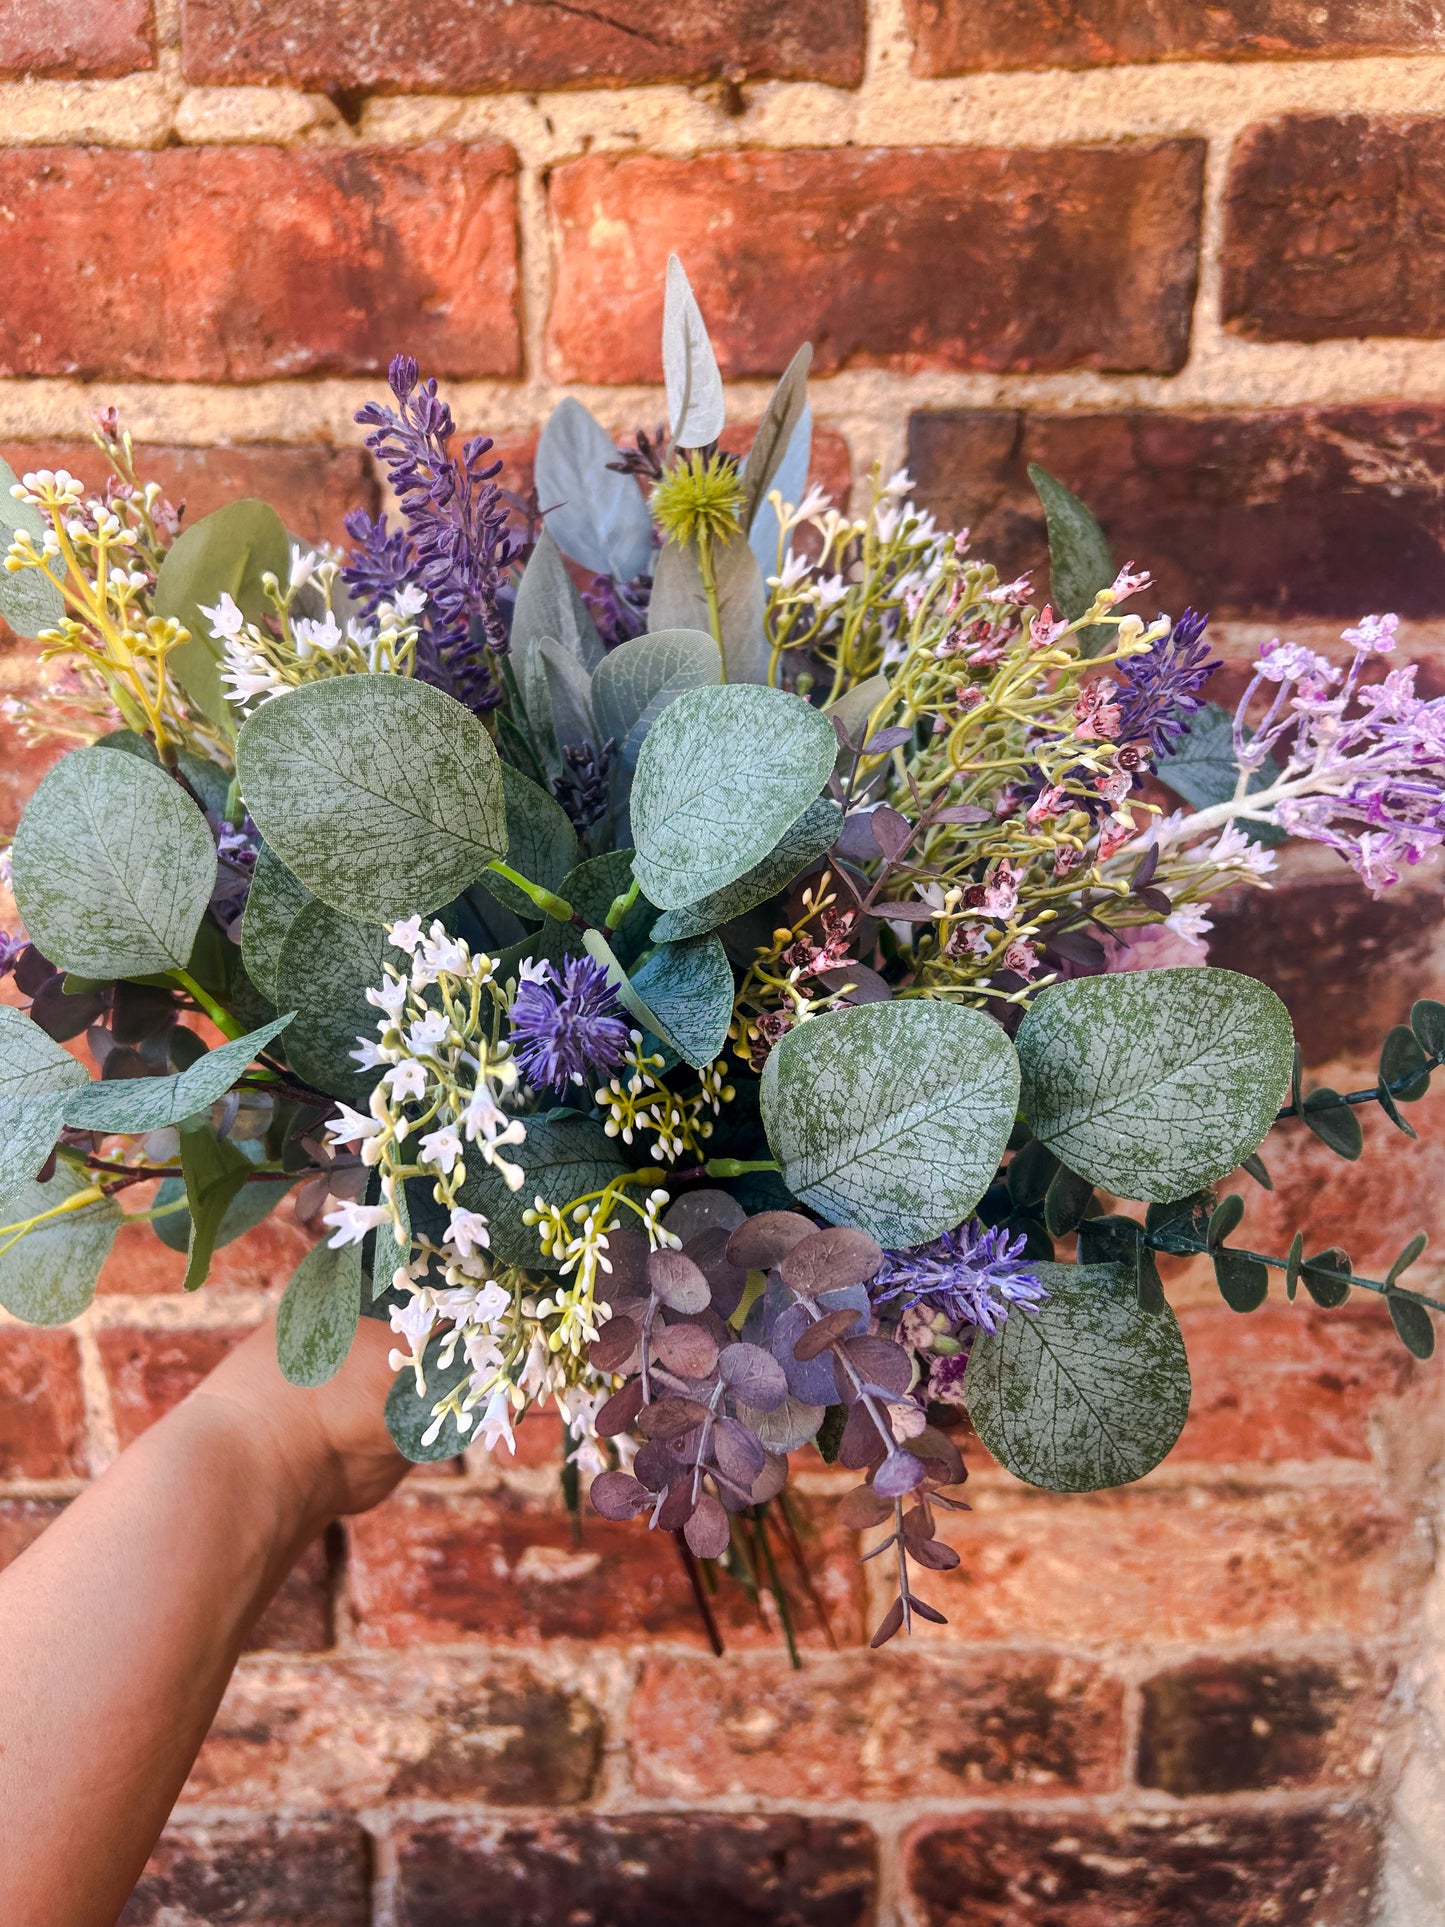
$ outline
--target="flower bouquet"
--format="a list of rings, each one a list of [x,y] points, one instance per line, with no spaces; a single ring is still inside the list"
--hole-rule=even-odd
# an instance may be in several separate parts
[[[1137,1480],[1170,1452],[1189,1407],[1190,1371],[1157,1260],[1208,1253],[1229,1306],[1258,1307],[1275,1272],[1326,1307],[1371,1290],[1417,1357],[1431,1353],[1434,1301],[1401,1283],[1416,1237],[1381,1281],[1357,1276],[1343,1250],[1265,1254],[1233,1244],[1244,1200],[1214,1187],[1239,1168],[1265,1186],[1268,1133],[1308,1129],[1347,1159],[1361,1152],[1360,1106],[1376,1103],[1399,1128],[1445,1053],[1445,1006],[1423,1001],[1384,1041],[1378,1083],[1363,1092],[1304,1091],[1287,1011],[1264,984],[1205,963],[1211,899],[1263,887],[1286,837],[1328,844],[1378,893],[1445,839],[1445,703],[1417,697],[1411,669],[1382,672],[1396,625],[1385,615],[1346,631],[1344,664],[1278,641],[1263,653],[1234,716],[1206,701],[1205,618],[1131,613],[1149,578],[1114,561],[1094,516],[1046,472],[1033,471],[1049,528],[1050,599],[998,573],[908,500],[909,477],[872,474],[853,515],[808,487],[807,347],[780,380],[744,460],[728,450],[723,390],[698,303],[674,260],[664,302],[667,426],[621,449],[575,399],[546,423],[529,495],[506,490],[485,438],[458,447],[448,406],[405,357],[358,419],[393,488],[395,519],[351,516],[347,551],[308,550],[263,503],[238,501],[184,530],[110,413],[99,424],[112,478],[96,497],[66,473],[5,474],[0,614],[41,646],[50,686],[21,710],[25,727],[78,740],[37,786],[8,856],[24,936],[3,942],[25,1008],[0,1006],[0,1303],[41,1324],[82,1311],[119,1224],[144,1218],[203,1285],[212,1253],[291,1194],[319,1238],[285,1289],[276,1334],[287,1378],[315,1386],[344,1361],[360,1315],[387,1317],[397,1337],[388,1426],[414,1461],[510,1447],[520,1417],[550,1402],[566,1430],[571,1499],[676,1535],[706,1614],[698,1561],[717,1561],[749,1588],[780,1587],[770,1534],[795,1547],[786,1491],[790,1455],[808,1450],[857,1474],[840,1512],[896,1565],[897,1593],[873,1643],[938,1612],[915,1575],[958,1564],[936,1521],[961,1505],[963,1422],[1021,1480],[1069,1493]],[[124,1211],[128,1190],[159,1180],[144,1210]]]

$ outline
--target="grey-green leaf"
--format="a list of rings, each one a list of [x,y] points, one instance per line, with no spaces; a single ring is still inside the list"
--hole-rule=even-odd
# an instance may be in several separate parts
[[[42,1223],[0,1254],[0,1306],[31,1324],[51,1326],[73,1319],[91,1302],[100,1272],[121,1222],[121,1211],[114,1201],[106,1197]],[[53,1209],[89,1186],[89,1179],[63,1162],[44,1186],[31,1182],[20,1187],[7,1198],[6,1222],[11,1225]]]
[[[1030,1266],[1051,1295],[1034,1316],[1013,1310],[998,1332],[974,1334],[964,1383],[969,1416],[987,1448],[1011,1473],[1033,1485],[1058,1492],[1084,1492],[1122,1485],[1141,1478],[1170,1452],[1187,1418],[1191,1386],[1184,1345],[1175,1316],[1166,1304],[1149,1314],[1139,1307],[1133,1275],[1121,1265],[1074,1266],[1037,1262]]]
[[[779,572],[781,524],[778,512],[769,498],[775,491],[785,505],[798,506],[805,497],[812,449],[812,407],[806,401],[793,429],[780,463],[772,476],[768,487],[752,514],[748,534],[749,544],[757,558],[764,581]]]
[[[761,569],[747,539],[741,535],[714,543],[712,552],[722,649],[730,683],[762,683],[767,681],[770,653],[764,632],[766,590]],[[669,541],[656,557],[648,620],[649,631],[655,633],[684,629],[711,631],[710,612],[696,547]]]
[[[464,1347],[456,1344],[446,1370],[437,1363],[445,1340],[440,1333],[429,1342],[424,1354],[425,1394],[418,1394],[414,1370],[406,1368],[397,1374],[385,1405],[385,1420],[390,1436],[403,1456],[414,1463],[435,1463],[457,1456],[470,1440],[459,1433],[451,1416],[444,1421],[435,1440],[425,1445],[422,1440],[435,1422],[431,1408],[471,1374],[472,1367]]]
[[[0,616],[17,635],[34,641],[43,631],[56,627],[65,612],[59,587],[47,568],[27,568],[11,574],[0,567]],[[10,493],[18,478],[9,465],[0,460],[0,563],[17,532],[32,535],[37,552],[49,527],[48,519],[33,504],[16,500]]]
[[[109,1133],[140,1133],[161,1129],[204,1111],[226,1093],[266,1045],[292,1021],[289,1012],[250,1033],[206,1053],[183,1071],[167,1076],[90,1082],[66,1094],[65,1122],[74,1128]]]
[[[297,1178],[288,1176],[255,1180],[241,1187],[223,1212],[213,1240],[213,1249],[220,1249],[258,1226],[282,1200]],[[171,1249],[184,1252],[189,1249],[191,1234],[189,1209],[181,1208],[185,1203],[185,1186],[179,1178],[165,1178],[156,1193],[153,1209],[165,1211],[154,1220],[152,1228],[161,1242]]]
[[[247,1182],[253,1168],[251,1161],[235,1144],[218,1136],[209,1123],[182,1129],[181,1136],[181,1160],[188,1210],[187,1267],[183,1282],[184,1290],[198,1289],[205,1281],[226,1212]]]
[[[577,858],[577,834],[569,818],[555,799],[510,764],[502,764],[508,833],[507,864],[522,875],[547,889],[558,893]],[[494,872],[487,872],[482,886],[503,905],[528,922],[536,922],[540,915],[530,897]]]
[[[856,1226],[890,1248],[918,1244],[958,1225],[975,1206],[994,1174],[1015,1119],[1020,1074],[1013,1048],[1000,1026],[978,1011],[910,998],[811,1017],[786,1035],[767,1059],[760,1090],[766,1135],[790,1191],[832,1222]]]
[[[732,684],[683,692],[659,717],[644,740],[630,797],[636,874],[650,901],[662,909],[682,908],[725,887],[761,863],[824,787],[835,761],[836,737],[827,718],[794,695],[756,685]]]
[[[1239,773],[1234,744],[1232,714],[1217,704],[1205,703],[1194,716],[1186,733],[1164,754],[1156,759],[1156,775],[1195,809],[1209,808],[1234,797]],[[1240,818],[1241,825],[1259,842],[1275,844],[1285,841],[1286,833],[1269,823]],[[1249,777],[1246,794],[1269,787],[1280,775],[1279,766],[1268,757]]]
[[[1117,575],[1108,541],[1095,517],[1082,501],[1038,464],[1028,465],[1029,478],[1044,508],[1048,535],[1051,598],[1055,613],[1075,622],[1091,607],[1099,591],[1110,586]],[[1084,655],[1097,654],[1114,632],[1096,623],[1079,634]]]
[[[630,1165],[620,1141],[607,1137],[601,1125],[577,1112],[559,1110],[526,1118],[527,1140],[505,1153],[526,1172],[524,1184],[513,1193],[494,1169],[473,1152],[467,1156],[468,1175],[461,1194],[467,1208],[481,1211],[489,1218],[492,1257],[542,1271],[557,1271],[562,1260],[541,1255],[536,1229],[523,1223],[523,1213],[532,1207],[537,1196],[560,1207],[601,1188]]]
[[[47,1160],[62,1129],[67,1092],[53,1089],[21,1098],[0,1096],[0,1216],[8,1220],[13,1198],[33,1180]],[[81,1083],[87,1081],[79,1065]]]
[[[598,734],[592,706],[590,673],[584,664],[555,638],[544,636],[535,644],[548,692],[548,702],[554,735],[559,748],[597,741]]]
[[[732,970],[720,940],[711,934],[658,945],[633,977],[633,988],[665,1025],[668,1036],[688,1063],[699,1069],[713,1062],[723,1049],[732,1015],[734,988]]]
[[[246,901],[242,927],[242,953],[247,972],[254,986],[274,1005],[279,1004],[277,973],[281,951],[287,932],[304,907],[316,900],[264,842],[259,849]]]
[[[278,1362],[287,1381],[301,1387],[317,1387],[333,1377],[349,1355],[360,1315],[361,1247],[354,1244],[335,1249],[323,1242],[312,1248],[302,1259],[290,1278],[277,1315],[276,1340]]]
[[[662,342],[662,354],[672,440],[678,448],[702,447],[716,441],[723,430],[725,415],[722,381],[703,318],[679,259],[673,254],[667,263]]]
[[[366,989],[383,984],[385,959],[398,960],[384,931],[377,925],[354,922],[319,902],[312,902],[293,920],[283,945],[277,972],[278,1002],[296,1013],[285,1044],[289,1064],[309,1083],[354,1105],[363,1104],[375,1080],[375,1071],[361,1072],[351,1055],[363,1035],[375,1038],[378,1011],[366,1001]]]
[[[660,630],[624,642],[607,654],[593,675],[591,694],[599,738],[614,740],[623,769],[634,770],[641,745],[657,716],[686,689],[720,684],[723,664],[716,644],[708,633],[696,629]]]
[[[535,479],[538,500],[550,532],[562,550],[589,569],[624,581],[646,569],[652,550],[650,513],[635,478],[609,467],[618,460],[616,445],[586,407],[573,397],[562,399],[544,426],[537,449]]]
[[[1119,1196],[1152,1201],[1175,1200],[1227,1174],[1258,1146],[1269,1129],[1290,1079],[1294,1043],[1288,1014],[1273,992],[1250,977],[1214,968],[1179,968],[1080,978],[1042,992],[1020,1028],[1016,1044],[1023,1069],[1023,1112],[1033,1130],[1072,1170]]]
[[[711,930],[768,900],[825,854],[837,838],[842,820],[840,808],[828,797],[820,797],[790,826],[772,852],[746,874],[693,905],[668,911],[653,924],[651,935],[654,942],[673,942]]]
[[[258,620],[271,611],[261,580],[268,571],[283,585],[289,582],[290,546],[286,527],[275,510],[259,500],[242,500],[218,509],[186,530],[166,553],[157,576],[154,603],[156,615],[175,618],[189,631],[191,640],[171,652],[168,662],[186,693],[212,721],[229,730],[233,722],[220,677],[222,655],[202,608],[215,606],[223,593],[228,593],[249,619]]]
[[[813,353],[811,344],[805,343],[794,355],[767,404],[742,470],[743,502],[740,518],[744,529],[749,532],[789,450],[794,434],[807,412],[807,377]]]
[[[193,802],[170,776],[140,759],[91,747],[67,755],[45,775],[24,812],[13,848],[14,894],[29,936],[52,962],[75,975],[103,980],[152,974],[185,967],[215,882],[217,861],[210,829]]]
[[[513,651],[523,658],[544,635],[557,641],[590,672],[603,659],[604,647],[591,616],[567,570],[557,540],[544,527],[529,558],[518,587],[511,634]],[[618,477],[629,484],[637,492],[630,478]]]
[[[60,1091],[88,1081],[84,1067],[25,1013],[11,1006],[0,1004],[0,1100],[15,1100]]]
[[[469,710],[439,690],[405,676],[379,674],[336,677],[297,688],[264,704],[243,724],[236,747],[242,795],[265,840],[306,888],[346,916],[379,923],[430,911],[457,897],[494,857],[504,857],[508,841],[500,765],[486,728]]]

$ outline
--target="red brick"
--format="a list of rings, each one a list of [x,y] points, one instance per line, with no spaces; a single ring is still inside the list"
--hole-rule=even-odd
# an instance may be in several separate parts
[[[908,1877],[926,1927],[1150,1927],[1366,1927],[1375,1879],[1376,1845],[1370,1820],[1323,1810],[1181,1816],[1165,1813],[1051,1816],[982,1813],[921,1828],[908,1849]]]
[[[1187,355],[1197,256],[1203,145],[1195,141],[1141,141],[1115,145],[1001,150],[954,148],[743,152],[684,159],[589,157],[556,169],[549,190],[557,243],[555,293],[548,331],[552,361],[559,377],[604,382],[657,380],[665,257],[679,244],[726,374],[779,374],[803,338],[812,339],[818,373],[859,366],[1009,370],[1068,368],[1174,371]]]
[[[263,1290],[281,1287],[316,1239],[293,1221],[291,1201],[285,1198],[262,1224],[215,1252],[206,1286],[207,1293],[231,1290]],[[185,1267],[185,1256],[162,1245],[148,1227],[123,1227],[106,1264],[99,1287],[102,1293],[147,1297],[181,1290]]]
[[[182,1821],[167,1827],[121,1916],[117,1927],[209,1927],[224,1920],[231,1927],[318,1927],[369,1927],[370,1854],[367,1839],[353,1820]]]
[[[1203,7],[1186,0],[1154,0],[1145,8],[1126,0],[996,0],[986,7],[969,0],[908,0],[908,15],[915,37],[914,72],[927,75],[1053,67],[1085,67],[1170,60],[1267,59],[1430,51],[1445,47],[1445,32],[1436,13],[1405,0],[1329,0],[1322,6],[1306,0],[1229,0],[1228,4]]]
[[[715,0],[703,9],[678,0],[618,0],[606,10],[549,8],[542,0],[431,0],[400,10],[381,0],[280,0],[183,0],[183,58],[187,78],[194,83],[225,84],[282,80],[311,89],[341,88],[373,93],[440,92],[447,94],[671,81],[695,84],[725,75],[738,79],[815,79],[852,87],[862,79],[866,25],[864,0]]]
[[[1349,616],[1385,608],[1419,618],[1445,614],[1445,559],[1438,539],[1440,491],[1445,485],[1445,407],[1384,404],[1255,411],[1024,412],[1016,409],[971,408],[915,413],[909,423],[908,460],[920,496],[948,527],[971,526],[975,553],[996,564],[1005,576],[1046,562],[1043,516],[1025,471],[1035,461],[1083,496],[1102,520],[1120,561],[1131,558],[1151,570],[1157,584],[1149,606],[1179,610],[1190,601],[1218,615],[1270,617],[1288,615]]]
[[[1310,341],[1367,336],[1439,337],[1445,329],[1445,120],[1295,115],[1254,127],[1241,136],[1231,157],[1222,258],[1221,314],[1227,326],[1249,339]]]
[[[331,1597],[332,1584],[331,1559],[325,1537],[309,1542],[248,1636],[246,1651],[317,1652],[334,1645]]]
[[[1138,1768],[1139,1784],[1179,1797],[1348,1783],[1373,1773],[1380,1760],[1380,1727],[1393,1670],[1363,1661],[1257,1658],[1202,1658],[1154,1676],[1143,1683]]]
[[[804,1672],[791,1671],[784,1656],[728,1667],[708,1659],[660,1658],[647,1663],[630,1712],[635,1784],[640,1796],[682,1801],[734,1794],[781,1800],[955,1798],[966,1791],[1025,1794],[1103,1792],[1119,1783],[1123,1764],[1122,1687],[1088,1662],[1053,1655],[992,1651],[966,1655],[945,1665],[902,1651],[811,1660]]]
[[[0,1570],[18,1557],[63,1511],[65,1502],[57,1500],[12,1500],[0,1501]]]
[[[268,1659],[245,1661],[237,1671],[182,1796],[185,1802],[265,1810],[361,1808],[399,1799],[467,1800],[497,1806],[572,1804],[589,1795],[602,1757],[602,1717],[580,1693],[545,1680],[521,1661],[398,1654],[314,1663]]]
[[[396,1927],[455,1927],[458,1922],[567,1922],[570,1927],[659,1927],[662,1922],[685,1922],[695,1927],[862,1927],[873,1921],[876,1849],[870,1831],[862,1823],[785,1816],[632,1814],[625,1816],[588,1815],[518,1823],[480,1818],[440,1818],[397,1827]]]
[[[109,1386],[119,1442],[123,1448],[178,1404],[248,1332],[244,1328],[156,1331],[135,1327],[119,1327],[97,1332],[97,1341]]]
[[[95,148],[30,148],[0,152],[0,196],[11,272],[0,327],[0,374],[243,382],[288,377],[380,373],[402,346],[442,376],[512,375],[520,371],[514,155],[503,145],[370,149],[202,147],[145,152]]]
[[[0,79],[29,78],[82,79],[112,77],[155,67],[153,10],[150,0],[0,0]]]
[[[477,1637],[525,1644],[553,1638],[594,1641],[662,1637],[702,1644],[704,1638],[681,1562],[666,1534],[650,1533],[640,1521],[618,1526],[601,1520],[584,1502],[580,1546],[562,1506],[521,1499],[405,1489],[384,1505],[351,1521],[350,1593],[361,1642],[374,1646]],[[861,1600],[854,1536],[840,1531],[824,1508],[814,1524],[803,1514],[811,1571],[839,1642],[850,1643],[862,1633]],[[770,1600],[759,1615],[737,1583],[723,1581],[713,1603],[728,1644],[776,1646],[782,1638]],[[782,1561],[801,1645],[823,1644],[816,1616],[798,1595],[787,1560]]]
[[[78,1348],[72,1333],[8,1327],[0,1328],[0,1478],[48,1479],[83,1476],[87,1468],[85,1411],[79,1376]]]
[[[948,1628],[920,1628],[915,1637],[970,1642],[991,1638],[1014,1640],[1025,1627],[1032,1638],[1088,1646],[1135,1642],[1144,1628],[1158,1642],[1196,1642],[1354,1631],[1365,1625],[1383,1634],[1411,1624],[1431,1555],[1412,1530],[1407,1510],[1392,1498],[1361,1486],[1282,1488],[1230,1483],[1201,1488],[1150,1484],[1114,1493],[1054,1498],[1014,1485],[974,1483],[970,1488],[971,1513],[946,1517],[938,1531],[960,1554],[961,1566],[953,1573],[920,1575],[919,1590],[952,1620]],[[888,1574],[875,1578],[874,1616],[879,1619],[891,1598]]]

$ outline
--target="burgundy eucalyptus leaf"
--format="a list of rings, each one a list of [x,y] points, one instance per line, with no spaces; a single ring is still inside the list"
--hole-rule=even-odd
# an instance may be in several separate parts
[[[731,1235],[726,1253],[732,1263],[746,1269],[771,1270],[801,1240],[815,1233],[818,1228],[812,1221],[797,1213],[777,1210],[764,1212],[751,1218]]]
[[[14,982],[22,995],[33,998],[45,982],[58,974],[56,968],[34,944],[27,944],[21,951],[13,967]]]
[[[777,1496],[787,1486],[788,1462],[786,1455],[778,1453],[768,1453],[764,1467],[752,1483],[752,1499],[754,1504],[765,1504]]]
[[[893,990],[876,971],[865,965],[849,963],[816,972],[817,981],[830,991],[844,994],[846,1002],[853,1005],[861,1005],[890,1001]]]
[[[962,803],[946,806],[932,815],[932,822],[954,825],[974,824],[990,820],[993,812],[977,805]]]
[[[870,1648],[879,1649],[895,1636],[903,1625],[903,1601],[899,1597],[892,1604],[870,1640]]]
[[[690,1471],[670,1485],[656,1517],[656,1525],[659,1530],[675,1531],[684,1527],[693,1514],[695,1503],[693,1495],[694,1474]]]
[[[680,1396],[668,1396],[643,1406],[637,1415],[636,1429],[645,1438],[652,1440],[675,1440],[688,1430],[704,1422],[708,1416],[707,1407],[693,1399]]]
[[[634,1517],[651,1503],[652,1495],[641,1481],[629,1473],[619,1470],[607,1470],[592,1481],[590,1496],[593,1507],[603,1517],[613,1521],[624,1521]]]
[[[871,737],[864,746],[864,754],[882,754],[911,741],[914,733],[912,727],[893,725],[882,728]],[[874,812],[875,816],[881,812]]]
[[[647,1261],[647,1277],[652,1292],[663,1304],[680,1313],[700,1312],[709,1305],[711,1295],[706,1277],[696,1264],[682,1252],[664,1248],[653,1252]]]
[[[609,1299],[613,1302],[630,1297],[646,1298],[648,1291],[647,1266],[650,1248],[645,1234],[628,1226],[607,1233],[607,1256],[612,1268],[607,1280]]]
[[[601,1326],[598,1338],[588,1347],[588,1360],[599,1373],[610,1374],[622,1369],[637,1348],[641,1335],[640,1327],[629,1317],[615,1315]]]
[[[968,1474],[961,1452],[951,1439],[936,1427],[930,1425],[921,1433],[909,1441],[909,1449],[924,1462],[930,1479],[937,1484],[950,1485],[966,1481]]]
[[[933,1624],[946,1625],[948,1622],[945,1614],[909,1592],[908,1603],[914,1613]]]
[[[729,1235],[745,1221],[747,1214],[745,1208],[729,1194],[717,1189],[699,1189],[686,1192],[669,1206],[662,1219],[663,1228],[679,1238],[685,1251],[690,1242],[707,1230],[720,1229]]]
[[[664,1492],[684,1469],[670,1441],[653,1438],[639,1448],[633,1463],[634,1474],[652,1493]]]
[[[882,1499],[897,1499],[915,1490],[923,1484],[926,1475],[923,1464],[908,1451],[901,1448],[895,1448],[878,1468],[873,1477],[873,1489]]]
[[[714,1370],[719,1355],[719,1347],[707,1331],[696,1325],[677,1324],[653,1332],[651,1353],[668,1369],[687,1379],[702,1379]]]
[[[747,1268],[734,1264],[727,1254],[731,1232],[722,1226],[714,1226],[689,1239],[683,1251],[701,1270],[709,1285],[713,1309],[724,1319],[728,1318],[741,1302],[747,1279]]]
[[[796,1356],[796,1346],[810,1327],[808,1306],[796,1300],[785,1307],[776,1320],[768,1338],[768,1348],[782,1366],[792,1395],[809,1403],[827,1405],[835,1400],[831,1356],[802,1359]]]
[[[826,1313],[818,1320],[809,1324],[793,1348],[793,1356],[800,1361],[815,1359],[836,1341],[857,1330],[861,1314],[849,1308]]]
[[[860,1484],[843,1495],[837,1506],[837,1517],[840,1523],[848,1529],[861,1531],[873,1528],[892,1517],[893,1505],[878,1495],[870,1485]]]
[[[108,991],[89,991],[74,995],[65,993],[62,987],[64,979],[57,974],[45,979],[34,994],[29,1014],[32,1020],[56,1042],[65,1042],[78,1036],[94,1023],[106,1008]],[[131,1052],[137,1064],[140,1058]],[[144,1075],[143,1067],[137,1074]]]
[[[737,1399],[759,1411],[768,1411],[780,1406],[788,1394],[788,1383],[783,1368],[771,1354],[760,1346],[739,1341],[727,1347],[719,1355],[717,1366],[720,1377]]]
[[[727,1551],[731,1537],[731,1529],[727,1513],[717,1499],[708,1493],[702,1493],[687,1523],[684,1535],[689,1548],[697,1558],[719,1558]]]
[[[749,1488],[765,1465],[767,1454],[752,1429],[736,1417],[724,1415],[717,1420],[713,1440],[713,1456],[719,1470],[742,1487]]]
[[[920,924],[932,922],[939,913],[926,903],[916,899],[880,901],[873,905],[874,914],[881,919],[893,922]]]
[[[917,1541],[910,1539],[907,1543],[908,1555],[920,1565],[930,1570],[943,1571],[956,1569],[960,1563],[960,1555],[944,1542],[936,1540]]]
[[[618,1436],[632,1427],[643,1404],[643,1387],[640,1378],[634,1378],[606,1400],[597,1413],[596,1429],[600,1437],[607,1438]]]
[[[910,1354],[900,1345],[880,1335],[865,1335],[845,1341],[843,1349],[853,1369],[865,1380],[883,1386],[892,1397],[900,1398],[907,1393],[912,1379],[912,1364]]]
[[[812,1296],[827,1290],[845,1289],[871,1281],[883,1264],[883,1252],[878,1243],[864,1232],[848,1227],[829,1227],[799,1241],[780,1261],[779,1270],[784,1283],[796,1294]]]
[[[889,1448],[879,1431],[866,1405],[860,1401],[852,1405],[840,1439],[838,1462],[849,1470],[866,1470],[880,1463],[886,1456]]]
[[[825,1417],[826,1406],[802,1400],[790,1393],[781,1404],[768,1410],[739,1404],[738,1415],[754,1429],[765,1448],[772,1454],[786,1454],[796,1451],[816,1437]]]

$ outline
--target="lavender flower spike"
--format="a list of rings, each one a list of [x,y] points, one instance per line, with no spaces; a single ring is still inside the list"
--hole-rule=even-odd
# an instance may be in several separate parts
[[[1209,617],[1189,607],[1179,618],[1169,635],[1144,654],[1127,660],[1121,670],[1117,700],[1120,713],[1118,739],[1122,742],[1146,741],[1155,757],[1165,754],[1202,705],[1201,689],[1221,661],[1213,657],[1202,636]]]
[[[885,1263],[870,1287],[875,1303],[902,1299],[905,1308],[920,1306],[943,1312],[954,1322],[974,1325],[989,1333],[998,1330],[1014,1306],[1032,1315],[1049,1294],[1034,1273],[1020,1258],[1028,1241],[1021,1235],[1011,1242],[1006,1227],[984,1228],[973,1219],[927,1245],[885,1253]]]
[[[521,981],[509,1013],[512,1052],[520,1069],[535,1088],[561,1090],[568,1082],[583,1087],[593,1075],[611,1071],[621,1062],[630,1042],[630,1029],[604,969],[590,958],[568,958],[560,975],[550,963],[526,961],[521,965]]]

